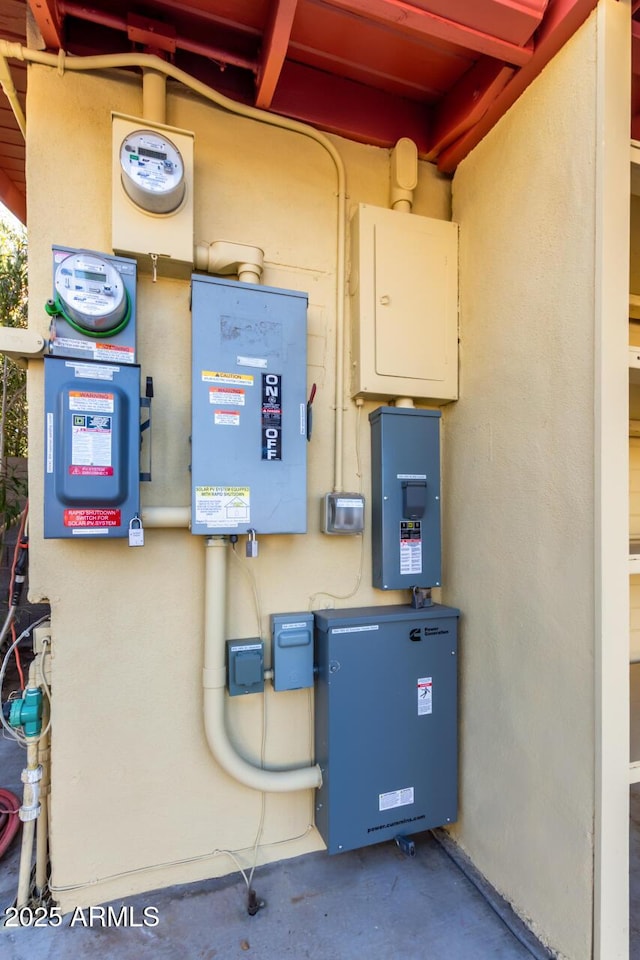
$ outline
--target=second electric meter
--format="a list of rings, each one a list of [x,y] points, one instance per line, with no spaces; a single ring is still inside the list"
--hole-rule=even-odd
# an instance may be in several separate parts
[[[49,350],[54,355],[122,363],[134,363],[136,340],[136,263],[132,260],[92,251],[53,246],[53,297],[47,303],[45,308],[51,319]]]
[[[56,304],[66,319],[75,329],[97,336],[114,333],[128,322],[130,311],[130,302],[121,275],[109,261],[102,257],[85,252],[79,252],[70,255],[57,264],[54,277]]]
[[[123,187],[131,200],[145,211],[156,214],[167,214],[176,210],[183,201],[185,193],[185,173],[183,159],[177,146],[166,136],[151,130],[141,129],[129,133],[123,141],[120,150],[120,164]]]

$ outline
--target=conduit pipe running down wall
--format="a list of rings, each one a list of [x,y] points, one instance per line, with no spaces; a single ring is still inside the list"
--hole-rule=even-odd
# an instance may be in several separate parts
[[[400,212],[411,213],[413,205],[413,196],[418,180],[418,156],[417,145],[408,138],[401,138],[396,144],[391,154],[390,167],[390,205],[393,210]],[[411,397],[396,397],[395,402],[395,407],[414,408],[414,402]]]
[[[311,126],[238,103],[224,96],[183,71],[153,55],[145,54],[117,54],[86,57],[68,57],[62,50],[56,55],[23,47],[21,44],[0,40],[0,57],[17,59],[55,68],[62,74],[65,70],[86,71],[135,67],[156,72],[176,80],[228,112],[302,135],[318,143],[330,156],[335,168],[337,177],[336,298],[336,352],[335,397],[334,474],[334,492],[343,491],[343,458],[345,299],[346,230],[346,174],[342,158],[328,137]]]
[[[271,770],[255,767],[238,755],[229,741],[225,723],[225,702],[226,668],[225,664],[227,560],[228,556],[228,541],[222,537],[212,537],[206,539],[205,560],[205,629],[203,677],[205,730],[210,749],[218,763],[231,777],[248,787],[265,792],[290,792],[321,787],[322,775],[318,765],[286,770]]]

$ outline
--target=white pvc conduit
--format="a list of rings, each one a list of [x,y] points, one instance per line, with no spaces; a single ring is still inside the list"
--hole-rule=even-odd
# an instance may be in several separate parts
[[[272,770],[256,767],[238,755],[228,738],[225,720],[226,667],[225,662],[227,562],[229,546],[227,540],[221,537],[211,537],[206,540],[205,563],[205,629],[203,677],[205,732],[210,749],[219,765],[234,779],[250,788],[265,792],[289,792],[316,788],[322,785],[322,776],[318,765],[286,770]]]
[[[344,376],[346,225],[346,175],[343,161],[330,139],[325,135],[311,126],[238,103],[224,96],[183,71],[153,55],[132,53],[84,57],[68,57],[62,51],[57,55],[27,48],[18,43],[0,40],[0,57],[11,58],[57,68],[61,73],[67,70],[82,72],[86,71],[134,67],[157,72],[174,79],[228,112],[304,136],[318,143],[330,156],[335,167],[337,179],[336,300],[336,347],[334,461],[334,492],[343,490],[343,460]]]

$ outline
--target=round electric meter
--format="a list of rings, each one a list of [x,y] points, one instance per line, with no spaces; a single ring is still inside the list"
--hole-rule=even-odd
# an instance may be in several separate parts
[[[69,255],[56,266],[54,282],[57,309],[71,325],[81,332],[96,337],[111,335],[126,326],[130,315],[129,299],[121,275],[109,261],[96,255],[80,252]]]
[[[161,134],[150,130],[141,129],[130,133],[123,141],[120,150],[120,161],[122,184],[127,194],[136,205],[148,212],[156,214],[167,214],[176,210],[182,202],[185,192],[184,164],[180,152],[173,142]]]

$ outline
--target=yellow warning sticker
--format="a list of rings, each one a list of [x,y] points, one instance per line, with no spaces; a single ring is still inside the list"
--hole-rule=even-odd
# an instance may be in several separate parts
[[[245,386],[253,386],[254,380],[254,376],[230,372],[208,371],[202,371],[202,381],[209,383],[216,383],[228,385]]]
[[[236,527],[250,522],[250,488],[234,486],[200,486],[195,488],[195,510],[196,522],[211,528],[222,527]]]

